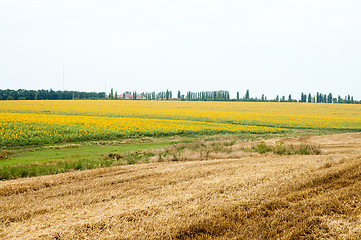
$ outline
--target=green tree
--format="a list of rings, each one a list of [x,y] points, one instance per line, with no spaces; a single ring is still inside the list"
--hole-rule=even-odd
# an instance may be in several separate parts
[[[245,96],[245,100],[249,100],[250,98],[249,90],[247,90]]]
[[[109,98],[112,99],[114,98],[114,91],[112,87],[111,90],[111,91],[109,95]]]
[[[301,94],[301,98],[300,102],[307,102],[307,95],[302,92]]]
[[[328,98],[327,96],[327,101],[328,103],[332,103],[333,102],[333,98],[332,93],[329,93]]]

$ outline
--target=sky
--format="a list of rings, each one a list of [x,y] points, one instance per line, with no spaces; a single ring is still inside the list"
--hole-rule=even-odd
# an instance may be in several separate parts
[[[293,98],[300,99],[301,92],[314,94],[318,92],[344,96],[349,94],[361,100],[361,0],[256,0],[252,1],[238,0],[151,0],[0,0],[0,89],[42,89],[110,92],[111,87],[117,92],[132,91],[140,92],[170,90],[174,92],[228,90],[234,98],[238,90],[242,97],[248,88],[252,97],[260,97],[263,93],[269,98],[291,94]]]

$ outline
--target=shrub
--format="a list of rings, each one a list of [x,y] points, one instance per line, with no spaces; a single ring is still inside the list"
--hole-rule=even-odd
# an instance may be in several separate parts
[[[266,145],[267,144],[263,141],[261,142],[257,145],[252,147],[252,151],[253,150],[258,153],[262,154],[272,151],[272,149]]]
[[[287,149],[284,143],[285,142],[283,142],[279,141],[281,142],[276,142],[275,146],[274,144],[273,150],[272,148],[273,153],[280,155],[282,155],[289,154]]]

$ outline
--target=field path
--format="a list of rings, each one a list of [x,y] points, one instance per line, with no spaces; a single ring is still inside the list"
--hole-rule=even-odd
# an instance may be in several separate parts
[[[91,170],[0,182],[0,239],[154,239],[221,238],[246,237],[250,239],[260,239],[273,238],[288,239],[302,237],[352,238],[361,236],[361,193],[361,159],[361,133],[348,133],[323,136],[301,137],[282,139],[287,144],[315,144],[321,147],[322,155],[296,156],[287,156],[250,154],[239,159],[142,164]],[[272,139],[266,143],[277,141]]]

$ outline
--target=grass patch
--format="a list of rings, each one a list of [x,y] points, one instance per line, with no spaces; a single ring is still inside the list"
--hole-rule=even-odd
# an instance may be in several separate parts
[[[293,135],[293,133],[274,134],[257,134],[245,133],[243,134],[234,134],[190,136],[152,137],[121,139],[113,139],[109,141],[100,141],[84,142],[50,145],[39,147],[19,147],[2,149],[0,161],[0,179],[12,179],[17,178],[60,173],[75,170],[93,169],[93,168],[140,163],[172,161],[184,161],[218,159],[238,158],[243,156],[248,152],[257,152],[261,153],[272,152],[276,154],[317,154],[318,149],[311,146],[307,146],[300,148],[285,146],[281,144],[273,146],[268,146],[263,142],[253,148],[244,148],[244,143],[251,141],[268,139],[278,137],[288,137]]]
[[[103,155],[110,152],[121,152],[134,151],[142,149],[155,148],[163,147],[172,143],[168,142],[165,142],[163,143],[146,143],[132,144],[110,145],[111,146],[103,145],[88,145],[75,148],[60,148],[56,149],[48,148],[44,148],[33,151],[20,153],[15,156],[0,162],[0,167],[16,165],[41,164],[49,162],[68,161],[74,161],[83,159],[86,160],[97,160],[102,159]]]
[[[243,149],[248,152],[251,151],[256,152],[262,154],[264,154],[268,152],[273,152],[274,154],[283,155],[317,155],[321,154],[321,151],[320,146],[318,146],[307,144],[303,144],[298,146],[290,145],[286,145],[281,141],[277,142],[272,146],[265,145],[267,144],[263,141],[258,144],[250,149],[248,148]]]
[[[22,152],[13,157],[0,161],[0,178],[1,180],[35,176],[60,173],[72,170],[81,170],[118,165],[124,163],[111,158],[104,158],[104,156],[110,152],[116,152],[123,153],[126,155],[132,155],[133,151],[137,151],[147,149],[164,147],[173,143],[171,142],[155,142],[151,143],[126,144],[116,145],[88,145],[69,148],[59,146],[52,148],[47,147],[31,151]],[[130,164],[137,162],[135,159],[127,163]]]

